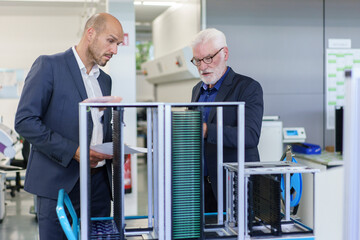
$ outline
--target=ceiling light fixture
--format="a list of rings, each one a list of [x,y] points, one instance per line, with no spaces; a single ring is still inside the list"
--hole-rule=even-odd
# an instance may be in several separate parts
[[[166,1],[168,2],[164,1],[134,1],[134,5],[155,6],[174,6],[178,3],[175,1]]]

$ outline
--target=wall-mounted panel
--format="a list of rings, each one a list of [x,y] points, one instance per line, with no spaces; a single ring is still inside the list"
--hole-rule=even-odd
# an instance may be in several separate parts
[[[360,1],[354,0],[345,0],[341,1],[333,0],[326,0],[325,9],[325,40],[324,44],[326,48],[329,48],[328,41],[330,39],[351,39],[351,48],[360,48],[360,14],[359,16],[360,8]],[[325,145],[334,145],[335,141],[335,130],[325,130]]]

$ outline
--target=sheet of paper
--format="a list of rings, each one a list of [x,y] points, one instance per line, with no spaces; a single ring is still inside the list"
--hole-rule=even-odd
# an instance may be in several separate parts
[[[106,143],[95,145],[90,147],[91,149],[101,153],[112,155],[113,155],[113,144],[112,142],[108,142]],[[133,147],[125,144],[124,146],[124,150],[125,154],[130,154],[143,153],[147,153],[147,148],[137,147]]]

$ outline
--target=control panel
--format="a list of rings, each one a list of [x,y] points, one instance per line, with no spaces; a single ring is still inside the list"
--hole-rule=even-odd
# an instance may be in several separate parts
[[[286,143],[292,143],[301,142],[305,142],[306,136],[306,135],[304,127],[293,127],[289,128],[283,128],[283,142]]]

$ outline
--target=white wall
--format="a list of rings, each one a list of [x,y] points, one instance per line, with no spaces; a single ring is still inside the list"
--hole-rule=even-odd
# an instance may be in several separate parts
[[[136,90],[136,98],[137,102],[144,102],[155,101],[154,86],[153,84],[149,83],[146,79],[144,74],[138,73],[136,76],[136,85],[137,83]]]
[[[109,73],[112,78],[113,83],[112,90],[112,95],[120,96],[123,98],[123,102],[130,103],[136,102],[136,73],[135,50],[135,13],[133,0],[109,0],[109,13],[118,18],[123,27],[124,33],[128,35],[128,46],[119,46],[118,53],[108,64]],[[132,204],[137,202],[137,163],[136,156],[132,154],[131,162],[132,194],[125,194],[125,215],[137,215],[137,204]],[[125,143],[135,147],[137,143],[136,120],[136,109],[132,109],[126,108],[124,119],[125,124],[124,133],[124,139]]]
[[[51,54],[64,51],[78,43],[84,23],[81,17],[84,13],[83,4],[70,4],[64,3],[60,4],[40,3],[18,2],[0,2],[1,43],[0,48],[1,55],[0,62],[0,68],[13,69],[23,69],[27,72],[31,67],[32,64],[39,55],[47,54]],[[3,123],[12,128],[14,127],[14,118],[18,103],[18,99],[0,99],[0,114],[3,118]],[[103,10],[102,7],[99,11]]]
[[[189,44],[192,38],[200,29],[200,5],[199,0],[190,0],[190,1],[171,7],[168,9],[154,20],[152,26],[153,32],[154,54],[155,58],[165,55],[175,50],[181,49]]]
[[[199,79],[189,79],[191,80],[186,80],[174,82],[165,83],[163,84],[157,85],[157,90],[156,92],[158,101],[163,102],[183,102],[181,103],[191,102],[192,89],[199,81]]]
[[[177,6],[171,7],[153,21],[153,32],[154,54],[155,58],[160,57],[189,45],[189,44],[196,33],[200,31],[200,0],[191,0]],[[191,98],[191,93],[193,86],[200,80],[196,79],[183,81],[171,82],[164,84],[158,84],[155,88],[155,95],[156,101],[167,102],[190,102]]]
[[[323,124],[324,119],[323,110],[324,103],[323,92],[323,84],[324,28],[323,4],[328,5],[322,0],[304,0],[300,1],[274,0],[270,2],[266,0],[228,0],[225,5],[221,1],[213,0],[207,0],[206,7],[207,27],[214,27],[224,32],[226,36],[229,49],[229,56],[228,65],[232,67],[235,72],[252,77],[260,83],[263,88],[264,96],[264,115],[273,116],[279,116],[283,123],[283,127],[305,127],[307,137],[306,142],[317,144],[323,146],[324,137]]]
[[[63,5],[21,3],[13,4],[0,3],[1,42],[0,47],[1,56],[0,63],[0,68],[30,68],[35,59],[42,54],[52,54],[58,52],[63,51],[76,44],[80,38],[79,31],[83,28],[83,24],[81,18],[83,11],[82,5],[78,5],[62,4]]]

